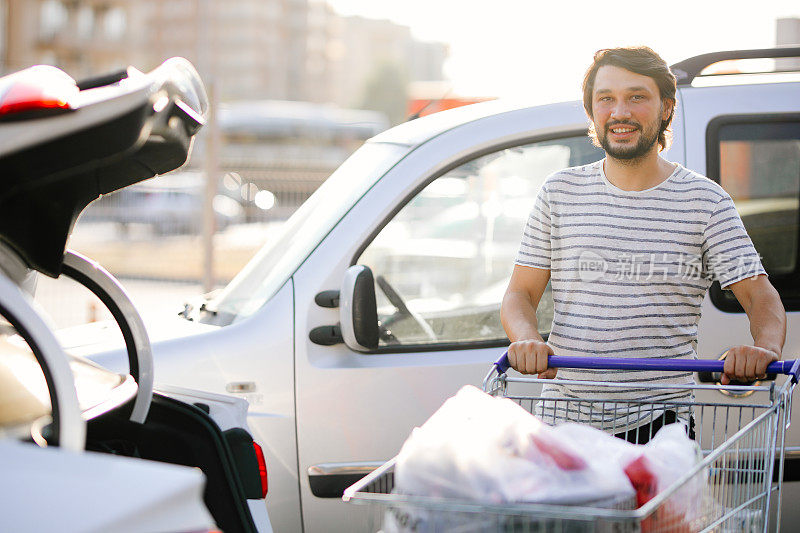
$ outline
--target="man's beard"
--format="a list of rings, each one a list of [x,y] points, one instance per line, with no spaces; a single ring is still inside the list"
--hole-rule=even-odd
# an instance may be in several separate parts
[[[605,150],[606,154],[615,159],[628,161],[640,158],[649,152],[657,141],[659,132],[658,126],[649,129],[650,131],[643,129],[640,124],[629,122],[614,122],[616,123],[607,124],[602,136],[598,136],[601,147]],[[621,145],[613,147],[608,140],[609,134],[609,130],[614,127],[627,124],[634,126],[641,132],[639,140],[635,146]]]

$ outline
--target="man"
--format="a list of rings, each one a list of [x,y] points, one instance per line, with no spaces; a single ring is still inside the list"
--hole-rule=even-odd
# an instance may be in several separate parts
[[[606,151],[605,160],[557,172],[546,180],[532,210],[501,311],[501,320],[510,340],[509,361],[519,372],[557,379],[544,387],[543,396],[591,400],[610,395],[596,387],[558,384],[561,379],[682,384],[692,383],[692,373],[575,370],[548,368],[548,354],[594,356],[673,358],[696,358],[697,334],[701,303],[713,279],[732,291],[748,315],[753,345],[732,347],[725,360],[722,384],[735,380],[751,381],[764,376],[768,364],[780,358],[785,339],[786,319],[781,300],[769,281],[729,195],[717,183],[662,158],[676,104],[676,81],[665,62],[648,47],[599,50],[584,79],[584,106],[591,123],[590,137]],[[573,410],[555,407],[561,419],[630,428],[652,423],[654,428],[675,420],[676,413],[641,414],[631,407],[587,408],[588,403]],[[538,332],[536,309],[549,280],[552,284],[554,307],[553,327],[546,344]],[[687,389],[615,393],[617,401],[647,399],[680,402],[691,398]],[[684,407],[676,416],[689,423],[689,407]]]

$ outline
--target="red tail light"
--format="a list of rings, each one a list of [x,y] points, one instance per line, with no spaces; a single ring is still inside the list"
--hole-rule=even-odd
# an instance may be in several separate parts
[[[253,441],[254,451],[255,449],[256,457],[258,462],[260,479],[261,480],[262,498],[265,498],[268,492],[268,482],[267,469],[263,451],[260,445]]]
[[[46,113],[51,112],[56,113],[72,110],[71,101],[79,91],[73,79],[55,67],[41,66],[36,66],[5,77],[0,80],[0,117],[4,118],[21,113],[36,112]]]

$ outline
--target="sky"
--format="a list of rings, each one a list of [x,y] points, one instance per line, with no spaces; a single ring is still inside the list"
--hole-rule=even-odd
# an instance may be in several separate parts
[[[677,0],[658,2],[559,0],[545,2],[526,0],[327,0],[339,14],[391,20],[410,27],[413,35],[420,40],[444,42],[449,45],[449,58],[445,66],[445,75],[452,81],[454,93],[464,96],[495,96],[540,100],[565,100],[577,98],[583,74],[596,50],[616,46],[649,45],[670,64],[701,53],[730,49],[769,47],[775,45],[775,19],[783,17],[800,17],[800,0]]]

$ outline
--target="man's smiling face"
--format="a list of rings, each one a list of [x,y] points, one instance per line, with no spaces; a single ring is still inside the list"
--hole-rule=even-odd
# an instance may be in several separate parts
[[[662,121],[668,117],[671,111],[671,103],[663,105],[657,85],[653,79],[616,66],[604,65],[597,70],[592,96],[592,116],[598,141],[609,156],[616,159],[629,160],[640,158],[652,150],[657,141]]]

